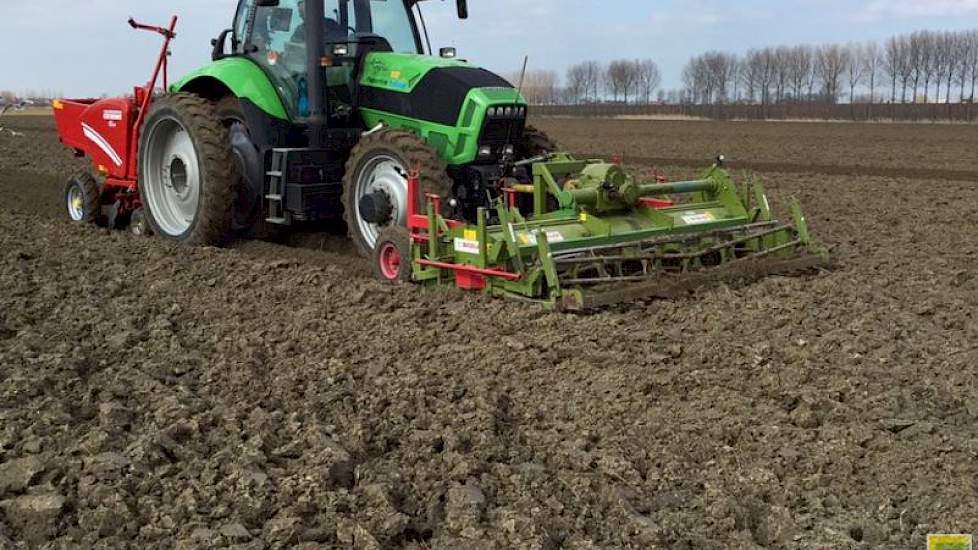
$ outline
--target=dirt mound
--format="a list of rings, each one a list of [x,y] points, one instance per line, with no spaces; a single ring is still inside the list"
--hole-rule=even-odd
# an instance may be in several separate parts
[[[807,278],[770,278],[748,287],[715,287],[689,299],[625,306],[591,315],[562,315],[447,291],[382,286],[367,278],[360,260],[335,249],[329,237],[303,250],[256,244],[233,250],[188,249],[102,230],[80,228],[3,203],[0,231],[0,547],[269,548],[921,548],[927,532],[974,532],[978,467],[977,348],[978,277],[974,276],[977,189],[973,185],[888,179],[767,174],[774,195],[799,194],[818,236],[831,246],[841,269]],[[8,171],[0,171],[0,190],[15,189]]]

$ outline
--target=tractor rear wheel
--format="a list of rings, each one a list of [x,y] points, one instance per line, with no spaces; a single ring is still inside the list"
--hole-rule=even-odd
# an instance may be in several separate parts
[[[406,228],[398,226],[389,226],[382,229],[377,240],[377,245],[373,254],[372,268],[375,276],[380,280],[388,283],[403,282],[411,282],[413,275],[412,263],[413,258],[410,233]]]
[[[153,232],[165,238],[192,245],[217,246],[227,241],[231,229],[231,212],[233,204],[233,176],[234,168],[227,128],[223,125],[214,103],[193,94],[179,93],[155,101],[143,126],[138,155],[140,194],[147,220]]]
[[[71,221],[78,223],[93,224],[99,223],[102,216],[101,209],[101,192],[95,178],[85,171],[72,176],[66,184],[64,197],[66,209]]]
[[[232,189],[233,201],[231,224],[233,231],[243,237],[273,242],[282,242],[287,236],[289,229],[285,226],[268,223],[264,197],[266,192],[265,185],[264,164],[259,149],[254,143],[238,98],[232,95],[228,95],[219,100],[216,105],[218,116],[228,131],[233,161]]]
[[[420,187],[416,203],[418,213],[425,211],[425,194],[437,194],[444,198],[443,204],[447,207],[452,195],[452,180],[448,177],[446,164],[433,149],[414,133],[385,128],[364,136],[352,151],[345,169],[343,197],[344,216],[351,238],[361,256],[371,258],[382,230],[390,226],[406,227],[408,221],[407,182],[410,169],[420,169]]]

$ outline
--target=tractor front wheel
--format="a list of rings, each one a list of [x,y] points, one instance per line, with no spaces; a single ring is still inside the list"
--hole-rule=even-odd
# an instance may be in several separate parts
[[[410,233],[406,228],[398,226],[389,226],[382,229],[378,237],[373,256],[373,272],[379,280],[391,283],[412,281],[413,274],[411,240]]]
[[[234,169],[228,133],[218,114],[214,103],[193,94],[179,93],[156,100],[142,129],[138,156],[140,195],[148,223],[153,232],[165,238],[192,245],[215,246],[223,244],[230,235]]]
[[[415,206],[419,213],[425,211],[425,194],[437,194],[445,199],[442,204],[447,207],[452,194],[452,180],[448,177],[446,164],[431,147],[415,134],[405,131],[384,128],[364,136],[352,151],[346,166],[343,196],[344,216],[351,238],[362,257],[372,257],[382,231],[388,227],[406,227],[408,219],[408,182],[409,171],[416,168],[420,170],[420,187]]]
[[[84,172],[73,175],[66,184],[64,196],[66,209],[71,221],[76,223],[95,224],[99,222],[102,216],[101,211],[101,193],[97,182],[94,177]]]
[[[541,156],[559,151],[559,147],[557,143],[544,132],[532,126],[526,126],[523,137],[517,147],[517,153],[520,159],[527,159]]]

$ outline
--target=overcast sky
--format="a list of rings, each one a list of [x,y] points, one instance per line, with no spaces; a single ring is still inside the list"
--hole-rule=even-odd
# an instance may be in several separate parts
[[[434,47],[456,45],[462,56],[501,73],[518,68],[524,55],[529,55],[531,68],[563,69],[581,59],[653,58],[662,66],[665,87],[678,87],[681,68],[690,56],[715,48],[740,52],[752,47],[786,44],[881,40],[896,33],[926,28],[952,30],[978,28],[978,0],[665,0],[469,0],[471,19],[460,23],[454,16],[453,1],[423,3]],[[127,16],[162,24],[172,12],[182,17],[171,66],[177,75],[209,61],[209,40],[230,24],[237,0],[0,0],[0,89],[49,90],[75,96],[121,93],[146,79],[159,44],[153,36],[132,31],[125,24]]]

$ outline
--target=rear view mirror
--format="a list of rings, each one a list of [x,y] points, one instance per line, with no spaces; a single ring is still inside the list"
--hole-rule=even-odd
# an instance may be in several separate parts
[[[467,19],[468,15],[467,0],[457,0],[457,4],[458,16],[461,19]]]
[[[285,8],[274,8],[269,15],[269,30],[273,32],[289,32],[292,27],[293,10]]]

